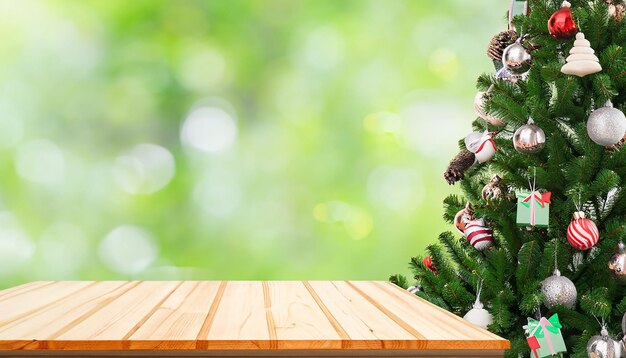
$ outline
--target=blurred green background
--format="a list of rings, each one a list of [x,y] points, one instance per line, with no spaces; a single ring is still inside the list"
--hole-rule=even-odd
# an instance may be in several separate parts
[[[386,279],[390,273],[408,273],[407,261],[449,227],[442,220],[442,199],[452,190],[441,177],[444,169],[456,150],[458,140],[471,130],[475,77],[494,68],[484,52],[491,36],[505,27],[504,15],[509,1],[338,0],[178,0],[88,1],[0,0],[0,286],[5,287],[32,280],[90,279]]]

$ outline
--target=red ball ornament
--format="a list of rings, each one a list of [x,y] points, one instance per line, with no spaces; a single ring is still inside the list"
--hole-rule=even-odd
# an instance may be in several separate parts
[[[574,215],[574,219],[567,228],[567,238],[570,244],[577,249],[582,250],[587,250],[596,244],[599,239],[599,231],[595,224],[592,220],[585,218],[585,214],[582,212],[576,212]]]
[[[575,35],[578,31],[576,25],[571,16],[570,3],[566,1],[564,1],[561,8],[552,14],[548,21],[548,30],[551,35],[556,38],[562,39],[566,39],[570,38]]]
[[[426,256],[425,258],[424,256],[423,262],[422,262],[425,267],[429,269],[436,275],[438,272],[438,271],[437,267],[433,265],[433,262],[431,257],[430,256]]]

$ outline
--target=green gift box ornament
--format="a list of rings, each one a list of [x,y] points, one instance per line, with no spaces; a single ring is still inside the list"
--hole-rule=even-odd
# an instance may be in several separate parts
[[[554,314],[548,319],[543,317],[538,321],[528,317],[528,325],[524,327],[526,330],[528,336],[527,340],[531,350],[530,358],[539,358],[552,356],[560,352],[566,352],[567,350],[560,330],[562,326],[559,321],[558,314]]]
[[[519,226],[525,226],[548,227],[549,221],[549,213],[551,192],[547,192],[541,193],[533,188],[530,190],[516,190],[517,202],[517,216],[516,221]]]

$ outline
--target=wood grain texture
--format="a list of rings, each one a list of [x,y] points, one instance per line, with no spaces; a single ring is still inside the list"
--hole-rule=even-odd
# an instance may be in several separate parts
[[[500,356],[509,346],[509,342],[386,282],[345,281],[131,281],[77,282],[35,282],[0,291],[0,353],[43,354],[60,350],[94,355],[113,356],[119,353],[170,355],[174,352],[191,355],[202,351],[207,356],[237,356],[260,355],[269,352],[279,353],[300,352],[294,355],[322,356],[327,353],[331,356],[386,356],[381,350],[398,353],[409,352],[409,356],[477,356]]]

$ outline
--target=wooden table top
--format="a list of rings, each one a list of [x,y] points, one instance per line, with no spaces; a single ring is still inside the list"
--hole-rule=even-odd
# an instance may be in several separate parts
[[[340,281],[108,281],[99,282],[61,281],[57,282],[34,282],[0,291],[0,351],[15,350],[256,350],[332,350],[336,349],[395,350],[503,350],[509,347],[509,342],[421,299],[388,282]]]

